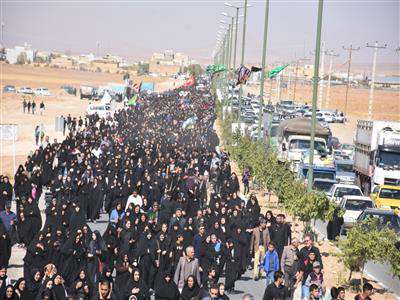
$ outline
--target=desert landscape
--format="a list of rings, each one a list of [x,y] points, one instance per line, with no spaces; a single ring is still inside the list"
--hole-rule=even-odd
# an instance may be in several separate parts
[[[84,116],[89,102],[87,99],[80,99],[78,94],[76,97],[68,94],[61,89],[61,85],[68,85],[76,87],[79,90],[80,85],[90,85],[97,86],[109,83],[122,83],[122,74],[113,74],[60,69],[53,68],[13,65],[2,63],[0,65],[1,83],[1,91],[0,118],[2,124],[18,124],[18,138],[15,143],[16,167],[25,162],[26,156],[36,149],[34,134],[35,127],[42,123],[44,127],[45,135],[49,136],[51,141],[55,138],[59,140],[63,138],[62,133],[55,131],[55,118],[62,115],[75,117]],[[0,169],[1,174],[8,175],[11,179],[13,176],[13,146],[11,141],[1,141],[0,154],[1,152]],[[53,96],[31,96],[15,93],[3,93],[3,87],[7,85],[14,85],[17,89],[24,86],[33,88],[42,87],[47,87]],[[132,79],[134,83],[145,82],[154,82],[157,90],[163,90],[173,88],[175,82],[172,78],[162,77],[139,76]],[[35,115],[23,113],[22,104],[24,97],[31,100],[34,99],[37,105],[37,109]],[[42,100],[46,108],[44,114],[40,115],[38,107]]]

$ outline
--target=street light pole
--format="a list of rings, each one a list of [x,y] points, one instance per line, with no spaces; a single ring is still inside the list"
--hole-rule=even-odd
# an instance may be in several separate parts
[[[386,44],[383,46],[378,46],[378,42],[376,41],[374,45],[369,45],[367,42],[367,47],[370,48],[374,48],[374,53],[372,70],[372,74],[371,79],[369,96],[368,109],[368,120],[372,120],[372,116],[374,92],[375,75],[376,65],[377,55],[378,49],[384,49],[388,46]]]
[[[262,59],[261,77],[260,88],[260,96],[259,94],[260,104],[259,114],[258,125],[258,138],[260,139],[262,138],[261,129],[261,125],[263,117],[264,95],[265,70],[266,62],[266,55],[267,41],[268,33],[269,11],[269,0],[266,0],[265,8],[264,27],[264,36],[263,40]]]
[[[231,17],[230,32],[230,46],[229,57],[228,72],[231,68],[232,62],[233,39],[233,33],[234,21],[234,17]]]
[[[233,70],[235,70],[236,66],[236,59],[237,45],[238,31],[238,27],[239,11],[239,7],[236,7],[236,12],[235,29],[235,37],[234,48],[233,65]]]
[[[310,141],[310,151],[309,160],[308,179],[308,183],[307,190],[310,191],[312,190],[313,182],[313,171],[315,140],[316,113],[317,97],[318,90],[319,72],[319,62],[320,56],[321,36],[322,22],[323,4],[323,0],[318,0],[318,19],[317,23],[316,44],[315,56],[314,69],[313,87],[312,108],[311,128]]]
[[[242,43],[241,64],[242,65],[244,65],[245,44],[246,35],[246,31],[247,13],[247,1],[249,0],[245,0],[244,3],[244,17],[243,24]],[[244,85],[240,84],[239,93],[239,107],[238,120],[240,123],[241,112],[242,98],[243,90],[243,86]]]

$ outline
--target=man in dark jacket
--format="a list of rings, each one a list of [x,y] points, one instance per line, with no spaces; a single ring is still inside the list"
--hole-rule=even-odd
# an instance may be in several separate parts
[[[286,223],[284,221],[284,215],[282,214],[278,214],[276,218],[277,222],[273,225],[272,230],[272,235],[271,239],[276,245],[276,250],[280,260],[282,255],[284,247],[290,244],[291,236],[291,231],[290,226]]]
[[[265,291],[263,298],[263,300],[281,300],[288,299],[289,295],[289,293],[287,289],[284,285],[283,273],[281,271],[277,271],[274,275],[274,282],[268,285]]]

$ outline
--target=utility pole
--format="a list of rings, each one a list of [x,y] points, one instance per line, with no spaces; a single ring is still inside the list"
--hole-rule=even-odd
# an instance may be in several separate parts
[[[372,120],[372,116],[374,91],[375,75],[376,65],[377,55],[378,49],[385,49],[387,46],[387,44],[383,45],[385,46],[379,46],[377,40],[374,45],[371,45],[367,43],[367,46],[366,47],[370,48],[374,48],[373,64],[372,68],[372,72],[370,86],[369,98],[368,107],[368,120]]]
[[[323,95],[324,73],[324,67],[325,49],[325,42],[322,42],[322,56],[321,61],[320,78],[319,85],[320,85],[319,89],[318,100],[318,109],[322,109],[322,105],[323,99],[322,100]]]
[[[100,42],[97,42],[97,56],[99,59],[100,55]]]
[[[347,73],[347,81],[345,97],[345,103],[344,112],[346,116],[347,110],[348,98],[348,94],[350,83],[350,78],[349,80],[350,75],[351,63],[352,57],[352,53],[353,51],[357,51],[361,48],[360,47],[354,48],[353,47],[351,44],[349,48],[347,48],[343,47],[343,50],[345,50],[349,52],[348,68]]]
[[[260,106],[258,124],[258,138],[261,139],[262,137],[261,129],[261,125],[263,117],[264,97],[264,91],[265,73],[266,57],[267,39],[268,33],[269,11],[269,0],[266,0],[265,8],[264,25],[264,36],[263,40],[262,59],[261,77],[260,88],[260,93],[259,97],[260,101]]]
[[[293,99],[294,103],[296,99],[296,93],[298,77],[299,62],[311,60],[305,57],[303,58],[301,58],[296,61],[295,76],[294,82],[293,95]]]
[[[321,40],[322,19],[323,7],[323,0],[318,0],[318,19],[317,23],[316,44],[314,68],[313,86],[312,109],[311,127],[310,142],[310,148],[308,176],[308,183],[307,190],[310,191],[312,190],[313,182],[313,172],[314,152],[315,144],[314,146],[315,138],[316,112],[317,96],[318,91],[319,71],[320,48]]]
[[[325,107],[328,108],[329,108],[331,83],[331,79],[333,63],[333,57],[338,57],[339,55],[334,53],[333,51],[327,51],[326,55],[330,57],[329,69],[328,78],[328,84],[326,97],[325,102]]]
[[[281,74],[284,72],[282,71],[278,74],[277,79],[277,103],[279,103],[281,99]]]

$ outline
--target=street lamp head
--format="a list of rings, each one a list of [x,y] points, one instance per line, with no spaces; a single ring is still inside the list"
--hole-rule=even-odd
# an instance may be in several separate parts
[[[236,7],[231,4],[227,2],[225,2],[224,5],[230,7]]]
[[[227,17],[229,17],[229,15],[227,13],[223,12],[220,14]]]

